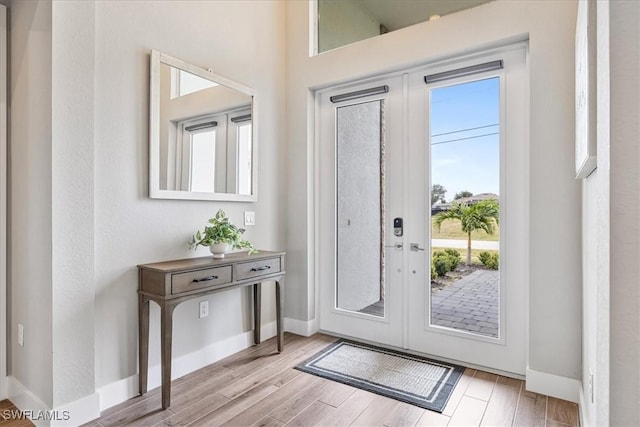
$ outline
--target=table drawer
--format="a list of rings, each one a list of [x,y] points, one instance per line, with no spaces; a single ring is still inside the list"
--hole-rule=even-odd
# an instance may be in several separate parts
[[[171,293],[176,294],[219,285],[232,282],[232,266],[223,266],[209,269],[197,270],[189,272],[174,274],[172,275],[171,288]]]
[[[281,271],[281,257],[271,258],[249,262],[239,263],[235,265],[236,270],[235,273],[235,280],[241,280],[249,278],[258,277],[271,274],[276,273]]]

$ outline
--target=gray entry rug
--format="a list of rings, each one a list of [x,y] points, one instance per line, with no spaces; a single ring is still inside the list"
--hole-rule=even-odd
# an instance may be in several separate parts
[[[456,384],[464,371],[463,367],[435,361],[420,357],[377,347],[345,340],[341,340],[332,344],[306,361],[298,365],[295,369],[346,384],[437,412],[443,411]]]

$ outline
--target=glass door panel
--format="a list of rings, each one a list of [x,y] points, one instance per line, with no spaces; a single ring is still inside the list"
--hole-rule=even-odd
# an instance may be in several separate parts
[[[403,280],[406,271],[402,269],[404,236],[394,233],[394,219],[403,217],[403,134],[401,124],[403,110],[402,77],[375,80],[324,90],[319,93],[319,143],[316,147],[318,158],[316,173],[318,195],[316,212],[319,222],[316,229],[318,244],[318,265],[316,270],[319,286],[320,307],[320,329],[328,333],[367,340],[398,347],[403,346]]]
[[[336,112],[337,210],[336,238],[337,242],[337,279],[336,306],[340,309],[384,317],[384,182],[384,149],[383,134],[381,130],[384,100],[377,100],[337,108]]]
[[[431,240],[432,264],[430,286],[430,325],[495,338],[500,337],[500,273],[499,269],[500,225],[500,78],[494,77],[485,79],[435,88],[430,90],[430,126],[431,216]]]

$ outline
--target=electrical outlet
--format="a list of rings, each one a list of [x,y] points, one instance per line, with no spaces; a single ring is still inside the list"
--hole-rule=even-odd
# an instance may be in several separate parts
[[[589,376],[588,391],[591,404],[595,402],[595,389],[594,378],[594,374],[592,369],[590,369],[589,372]]]
[[[201,301],[199,304],[199,318],[204,318],[208,316],[209,312],[209,301]]]
[[[245,211],[244,214],[244,224],[245,226],[254,225],[256,224],[256,215],[254,211]]]
[[[24,346],[24,328],[22,324],[18,323],[18,335],[17,339],[18,341],[18,345],[23,346]]]

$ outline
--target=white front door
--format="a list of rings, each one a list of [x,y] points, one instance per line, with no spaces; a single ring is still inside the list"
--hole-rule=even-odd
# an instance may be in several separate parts
[[[335,333],[394,346],[402,346],[402,290],[404,277],[399,266],[403,263],[402,236],[395,236],[392,225],[394,217],[402,217],[402,192],[395,189],[401,188],[402,150],[402,79],[398,77],[367,82],[321,93],[319,161],[320,176],[318,181],[320,206],[319,224],[320,266],[318,272],[321,282],[328,284],[320,289],[321,309],[321,329]]]
[[[526,337],[525,321],[528,268],[528,108],[526,47],[521,46],[420,68],[377,79],[319,92],[318,179],[318,277],[320,281],[320,328],[327,332],[401,348],[443,359],[524,375]],[[453,271],[447,271],[457,256],[459,266]],[[379,87],[387,87],[387,92],[372,94]],[[472,264],[466,266],[468,253]]]
[[[410,240],[426,250],[408,251],[410,273],[408,277],[409,323],[407,348],[449,359],[518,374],[525,374],[526,331],[525,326],[528,247],[528,177],[527,74],[525,49],[517,49],[450,65],[430,68],[426,74],[413,74],[409,82],[414,121],[423,116],[425,125],[412,128],[408,159],[409,187],[407,222],[412,224]],[[431,278],[433,263],[436,277],[454,249],[460,254],[459,269],[442,277]],[[478,64],[490,65],[502,60],[503,68],[465,75],[459,71]],[[444,204],[431,199],[433,185],[440,185],[447,189]],[[462,230],[465,225],[471,230],[472,266],[465,266],[468,252],[468,232]],[[449,214],[449,218],[442,221],[438,231],[437,217]],[[498,207],[497,221],[491,220],[493,207]],[[433,76],[434,82],[425,83],[425,76]],[[488,267],[479,262],[485,256]]]

